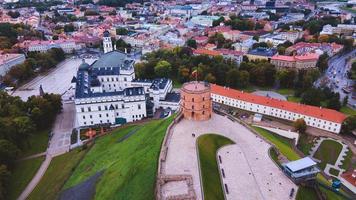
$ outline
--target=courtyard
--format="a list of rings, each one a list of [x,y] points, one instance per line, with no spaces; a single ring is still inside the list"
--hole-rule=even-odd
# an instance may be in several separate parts
[[[254,134],[242,125],[223,116],[213,114],[211,119],[206,121],[190,121],[183,119],[172,128],[172,134],[169,139],[166,160],[162,170],[165,176],[192,176],[192,184],[184,184],[180,181],[174,182],[170,181],[168,186],[163,185],[162,190],[163,198],[167,199],[173,196],[185,195],[189,187],[193,188],[197,199],[203,199],[204,192],[202,186],[200,166],[197,150],[197,138],[202,135],[212,133],[224,136],[236,144],[221,147],[218,151],[218,155],[222,158],[222,163],[218,165],[220,170],[223,168],[225,172],[222,182],[227,185],[229,194],[226,193],[226,188],[224,188],[224,192],[228,199],[248,199],[250,194],[255,194],[263,199],[289,199],[289,195],[292,188],[296,191],[297,187],[292,181],[288,179],[272,160],[269,156],[268,151],[271,145],[266,142],[262,139]]]
[[[29,82],[23,85],[13,92],[11,96],[19,96],[22,100],[26,101],[30,96],[35,95],[39,95],[39,89],[41,85],[45,93],[50,93],[59,94],[63,95],[70,87],[73,76],[76,76],[77,71],[79,66],[82,62],[82,59],[70,58],[60,63],[57,67],[45,74],[40,75],[35,78]],[[85,61],[89,64],[93,63],[96,59],[86,59]]]

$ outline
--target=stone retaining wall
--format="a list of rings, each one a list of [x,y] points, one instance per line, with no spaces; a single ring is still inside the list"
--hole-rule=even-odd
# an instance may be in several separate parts
[[[184,175],[176,175],[168,176],[164,175],[165,169],[165,163],[168,150],[169,142],[173,132],[173,128],[183,117],[182,113],[180,112],[179,112],[171,124],[167,128],[165,136],[163,140],[162,145],[159,156],[158,163],[156,182],[155,195],[156,199],[159,200],[163,199],[161,189],[162,191],[162,185],[170,181],[190,180]],[[173,200],[180,199],[186,199],[188,198],[181,196],[183,195],[179,195],[168,198]],[[190,177],[191,182],[192,184],[192,177]],[[192,192],[194,193],[194,189]]]

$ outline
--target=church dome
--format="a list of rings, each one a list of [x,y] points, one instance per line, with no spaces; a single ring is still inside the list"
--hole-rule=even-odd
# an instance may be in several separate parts
[[[103,32],[103,36],[106,37],[110,37],[110,35],[109,31],[106,30]]]
[[[84,71],[89,69],[90,67],[90,65],[88,63],[87,64],[83,58],[83,61],[79,67],[79,70]]]

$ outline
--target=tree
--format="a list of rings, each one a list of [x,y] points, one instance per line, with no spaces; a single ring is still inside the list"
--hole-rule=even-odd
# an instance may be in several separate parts
[[[22,117],[18,117],[14,118],[14,124],[16,131],[16,135],[17,133],[19,140],[20,138],[24,141],[28,141],[27,140],[31,135],[34,132],[35,128],[34,124],[33,123],[29,117],[25,116],[20,116]]]
[[[284,55],[285,53],[286,48],[283,46],[278,46],[277,49],[279,55]]]
[[[64,32],[67,32],[65,33],[70,32],[74,32],[75,29],[73,24],[71,23],[72,24],[68,24],[64,25]]]
[[[352,115],[345,119],[343,123],[342,124],[341,133],[344,134],[352,134],[352,132],[356,130],[356,115]]]
[[[300,133],[305,133],[305,132],[307,128],[306,122],[305,122],[303,118],[299,118],[301,119],[297,119],[293,124],[293,126],[297,132],[298,131]]]
[[[240,80],[240,88],[244,88],[248,86],[249,84],[249,78],[250,80],[249,72],[244,70],[241,70],[240,73],[240,78],[239,76]]]
[[[226,82],[227,86],[231,87],[232,88],[238,88],[239,82],[240,73],[239,73],[238,69],[232,69],[228,71],[226,75]]]
[[[10,177],[10,172],[8,170],[6,165],[0,164],[0,199],[7,199],[5,198],[6,196],[6,184]]]
[[[120,37],[120,39],[116,41],[116,46],[117,50],[119,50],[123,52],[128,51],[126,52],[131,52],[131,44],[127,43],[122,39]]]
[[[49,57],[53,58],[57,63],[63,61],[65,58],[65,53],[62,48],[53,48],[48,51]]]
[[[128,34],[128,30],[126,28],[120,27],[116,29],[116,35],[127,35]]]
[[[323,24],[319,23],[321,22],[317,20],[312,20],[310,21],[306,23],[305,22],[304,29],[310,30],[309,31],[309,33],[313,35],[321,31],[322,30]]]
[[[268,48],[268,44],[265,42],[262,42],[258,43],[254,43],[252,47],[254,49],[259,48],[257,47]]]
[[[289,70],[283,69],[278,71],[277,70],[276,78],[279,80],[281,87],[289,88],[293,87],[295,78],[297,74],[295,70]]]
[[[212,26],[213,24],[213,27],[219,26],[223,21],[224,23],[224,19],[225,20],[223,16],[222,16],[218,19],[213,21]]]
[[[323,95],[322,91],[319,90],[314,88],[309,88],[311,89],[308,89],[302,94],[301,103],[308,104],[306,105],[320,106],[320,102],[323,100]]]
[[[16,145],[15,145],[9,141],[4,139],[0,139],[0,163],[2,164],[9,165],[13,163],[16,159],[17,156],[20,151]]]
[[[333,109],[336,110],[340,110],[341,106],[341,104],[338,97],[334,97],[330,99],[327,101],[327,108]]]
[[[188,47],[190,47],[196,49],[197,48],[197,44],[196,40],[192,39],[188,39],[186,43]]]
[[[208,42],[212,44],[216,44],[217,46],[217,48],[222,48],[223,46],[227,46],[227,44],[228,44],[226,39],[224,38],[223,34],[219,33],[215,33],[215,34],[209,37]],[[231,44],[230,45],[231,47]]]
[[[320,56],[319,57],[317,64],[317,66],[319,69],[319,70],[323,72],[324,71],[328,68],[328,58],[329,58],[328,54],[325,53]]]
[[[164,60],[162,60],[158,62],[154,69],[155,73],[158,77],[170,77],[170,74],[172,70],[171,64],[168,62]]]
[[[215,83],[216,81],[215,75],[214,77],[211,73],[208,73],[205,77],[205,79],[204,80],[210,83]]]
[[[21,14],[17,11],[10,11],[6,14],[8,15],[12,18],[18,18],[20,15]]]
[[[179,68],[178,77],[181,82],[183,82],[183,83],[188,81],[190,76],[190,73],[189,68],[188,68],[184,66],[180,66]]]

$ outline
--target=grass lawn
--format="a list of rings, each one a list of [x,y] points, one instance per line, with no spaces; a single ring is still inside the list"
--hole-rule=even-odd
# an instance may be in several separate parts
[[[172,85],[173,83],[173,88],[181,88],[183,84],[182,82],[181,84],[181,82],[177,80],[173,80],[173,81]]]
[[[30,159],[28,160],[24,160],[16,163],[15,167],[11,174],[9,183],[7,199],[14,200],[18,197],[28,184],[36,173],[44,159],[44,157],[39,157],[37,158]]]
[[[68,178],[78,163],[78,162],[85,154],[85,150],[76,149],[68,153],[55,157],[51,162],[47,170],[39,183],[32,192],[27,199],[38,200],[46,200],[57,199],[58,196],[65,182]]]
[[[287,98],[288,101],[293,102],[299,103],[301,101],[301,97],[289,96]]]
[[[326,164],[328,163],[334,165],[342,149],[342,145],[338,142],[331,140],[324,140],[319,147],[315,153],[313,157],[322,161],[318,164],[321,169],[325,169]]]
[[[263,137],[274,144],[279,151],[289,159],[287,160],[296,160],[300,158],[300,156],[293,150],[291,145],[288,139],[275,134],[267,130],[257,127],[251,127],[254,129]]]
[[[49,136],[49,129],[47,129],[45,130],[39,131],[39,132],[33,135],[29,138],[29,142],[30,146],[22,150],[20,157],[24,157],[39,153],[45,152],[48,146]]]
[[[340,112],[341,112],[347,115],[356,115],[356,110],[353,109],[347,106],[342,106],[340,110]]]
[[[281,167],[281,164],[278,159],[278,155],[275,149],[274,148],[270,148],[269,150],[269,154],[276,164],[280,167]]]
[[[353,154],[351,150],[349,149],[348,153],[347,151],[345,158],[344,156],[344,161],[343,161],[341,166],[338,166],[341,168],[347,170],[351,168],[356,168],[356,162],[353,162],[352,164],[352,158]]]
[[[216,158],[216,154],[218,149],[223,146],[235,143],[229,139],[225,137],[213,134],[201,135],[197,140],[199,154],[201,173],[203,184],[204,195],[204,199],[209,200],[224,199],[224,194],[222,188],[222,183],[220,179],[220,175]]]
[[[114,131],[110,134],[97,139],[94,146],[88,152],[65,184],[64,189],[69,188],[82,182],[99,171],[105,170],[103,175],[97,183],[96,190],[95,199],[133,199],[137,200],[144,199],[154,199],[154,192],[159,154],[162,142],[167,128],[172,121],[174,116],[164,120],[157,120],[141,125],[136,132],[126,139],[120,142],[117,141],[139,126],[130,126],[121,128]]]
[[[274,134],[264,129],[257,127],[251,127],[254,129],[261,135],[265,138],[271,142],[278,148],[280,152],[290,160],[296,160],[300,158],[300,157],[292,148],[290,143],[288,143],[287,139],[284,138],[280,136]],[[302,189],[297,191],[297,199],[300,200],[309,199],[307,200],[312,199],[313,195],[312,192],[304,188]],[[322,191],[327,197],[327,199],[331,199],[342,200],[343,198],[339,195],[333,192],[320,187]],[[327,185],[331,185],[331,183],[326,180],[321,174],[317,174],[317,180]],[[298,195],[300,198],[298,199]]]
[[[313,188],[302,186],[300,186],[297,193],[296,198],[296,200],[318,200],[318,197],[316,192]]]
[[[305,155],[309,155],[309,153],[311,149],[312,148],[314,143],[313,142],[314,137],[310,135],[306,134],[301,134],[299,138],[298,145],[297,144],[298,149],[304,153]]]
[[[334,192],[322,187],[319,187],[322,192],[323,193],[327,196],[327,200],[346,200],[345,198]]]
[[[283,88],[277,90],[275,91],[282,95],[294,96],[295,91],[293,90],[295,89]]]
[[[330,168],[329,171],[329,173],[337,177],[338,176],[340,171],[334,168]]]
[[[344,6],[339,8],[341,8],[341,9],[349,12],[353,14],[356,14],[356,9],[351,8]]]

